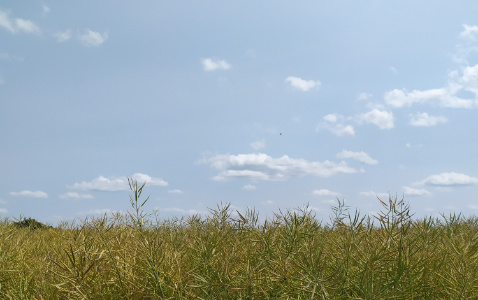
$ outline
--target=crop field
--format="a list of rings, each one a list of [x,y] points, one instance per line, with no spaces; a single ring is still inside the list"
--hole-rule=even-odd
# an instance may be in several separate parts
[[[391,198],[381,201],[384,209],[375,217],[361,216],[359,212],[348,210],[340,200],[337,206],[332,208],[330,220],[325,223],[319,222],[307,208],[276,213],[272,219],[259,223],[259,215],[253,210],[233,215],[228,204],[211,209],[208,217],[191,216],[187,218],[156,222],[152,216],[148,216],[142,209],[147,200],[140,200],[143,187],[130,180],[131,194],[131,210],[128,215],[116,215],[86,220],[78,224],[64,222],[54,229],[32,222],[13,222],[7,219],[0,224],[0,298],[5,299],[478,299],[478,219],[454,215],[414,220],[407,202]]]

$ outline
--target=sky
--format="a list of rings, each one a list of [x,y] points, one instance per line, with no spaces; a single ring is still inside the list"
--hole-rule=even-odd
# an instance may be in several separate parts
[[[130,209],[128,177],[146,184],[143,195],[151,195],[144,208],[147,213],[156,211],[162,219],[194,215],[207,216],[209,209],[226,204],[242,213],[252,207],[265,219],[276,213],[305,207],[326,223],[338,199],[364,215],[377,213],[381,208],[377,197],[386,201],[390,196],[407,201],[416,218],[462,213],[465,217],[478,214],[478,3],[474,1],[371,1],[342,0],[338,1],[90,1],[0,1],[0,194],[0,218],[30,217],[49,224],[126,212]]]

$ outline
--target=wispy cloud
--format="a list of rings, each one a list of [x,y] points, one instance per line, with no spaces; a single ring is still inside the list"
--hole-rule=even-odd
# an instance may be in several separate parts
[[[422,181],[418,182],[418,184],[426,185],[439,186],[459,186],[474,185],[478,184],[478,178],[467,175],[462,173],[450,172],[445,172],[443,173],[429,176]]]
[[[11,55],[11,54],[5,52],[1,52],[0,55],[0,60],[8,61],[13,62],[23,62],[23,58],[15,55]]]
[[[72,34],[70,29],[68,29],[64,31],[59,31],[54,34],[54,36],[59,43],[62,43],[68,40],[72,37]]]
[[[173,208],[162,208],[156,207],[155,209],[160,211],[163,212],[175,213],[185,215],[207,215],[207,212],[205,211],[201,211],[193,209],[189,209],[187,210],[179,208],[171,207]]]
[[[10,18],[9,14],[6,12],[0,10],[0,27],[2,27],[10,32],[14,34],[20,32],[22,32],[34,34],[39,34],[40,30],[38,26],[33,23],[32,21],[19,18]]]
[[[327,189],[323,189],[317,190],[317,189],[313,191],[312,194],[316,196],[331,196],[336,197],[341,195],[340,193],[331,191]]]
[[[88,47],[98,47],[102,45],[106,40],[108,38],[108,34],[106,33],[101,34],[101,33],[87,29],[83,34],[79,35],[78,39],[83,46]]]
[[[173,194],[182,194],[183,192],[183,191],[179,189],[176,189],[172,190],[168,190],[168,193]]]
[[[314,88],[319,88],[321,84],[321,82],[317,80],[305,80],[298,77],[290,76],[285,79],[285,82],[289,83],[291,86],[302,91],[307,91]]]
[[[99,177],[88,182],[84,181],[80,183],[75,183],[68,187],[73,189],[80,190],[86,190],[109,191],[124,191],[129,190],[129,186],[127,178],[128,177],[108,178],[99,175]],[[132,177],[133,180],[137,180],[139,184],[146,183],[147,185],[158,186],[166,186],[169,184],[161,178],[154,178],[148,175],[140,173],[135,173]]]
[[[478,96],[478,64],[477,64],[473,66],[468,66],[463,69],[463,74],[461,78],[459,79],[459,83],[462,85],[458,87],[462,87],[465,91],[469,91],[475,94],[475,96]]]
[[[452,71],[448,73],[449,80],[447,84],[443,87],[433,89],[408,91],[405,89],[394,89],[386,93],[384,97],[386,104],[393,108],[410,107],[415,104],[426,104],[437,105],[448,108],[460,108],[469,109],[478,107],[476,99],[467,99],[459,97],[459,92],[466,91],[472,92],[475,96],[474,98],[478,97],[478,64],[475,65],[463,67],[461,71],[461,76],[459,71]]]
[[[405,89],[394,89],[385,93],[384,98],[386,104],[393,108],[409,107],[415,104],[427,104],[436,105],[449,108],[462,108],[469,109],[478,107],[478,103],[476,99],[478,96],[478,64],[469,67],[467,58],[472,53],[478,52],[478,48],[476,44],[478,33],[478,26],[472,26],[464,24],[464,29],[458,36],[467,43],[456,45],[456,53],[452,55],[453,60],[460,65],[459,69],[448,72],[448,81],[441,87],[422,90],[415,90],[409,91]],[[460,97],[461,91],[469,91],[475,94],[472,100]]]
[[[260,141],[256,141],[250,144],[253,149],[255,150],[259,150],[264,148],[265,146],[265,140],[258,140]]]
[[[404,195],[409,196],[425,196],[432,195],[430,194],[432,193],[425,189],[417,189],[406,186],[403,186],[402,188],[404,192]]]
[[[379,192],[371,191],[367,191],[369,192],[360,192],[360,195],[372,198],[378,198],[382,200],[385,199],[387,199],[390,195],[389,193]]]
[[[465,24],[463,24],[464,29],[459,35],[460,38],[467,40],[475,41],[477,36],[478,36],[478,26],[472,26]]]
[[[217,59],[207,58],[206,59],[202,59],[202,64],[205,71],[225,70],[227,70],[231,68],[231,65],[226,61],[221,59]]]
[[[46,14],[50,12],[50,8],[46,5],[43,3],[42,6],[43,13]]]
[[[320,123],[316,128],[317,132],[323,129],[330,131],[332,133],[337,136],[353,136],[355,135],[355,131],[353,126],[351,125],[346,125],[342,123],[344,118],[343,116],[336,114],[329,114],[325,116],[324,115],[323,119],[325,122]]]
[[[337,157],[343,159],[347,159],[349,158],[354,159],[366,164],[374,165],[378,163],[378,161],[374,159],[373,159],[366,153],[362,151],[360,152],[355,152],[347,150],[343,150],[343,151],[337,154]]]
[[[413,126],[425,127],[429,127],[437,125],[440,123],[446,123],[447,121],[448,120],[444,117],[440,116],[429,116],[426,112],[424,113],[417,113],[413,115],[411,115],[410,124]]]
[[[393,108],[409,107],[416,103],[436,103],[442,107],[457,108],[473,108],[473,101],[468,99],[462,99],[454,95],[462,88],[460,86],[454,85],[448,87],[419,91],[421,90],[414,90],[410,92],[404,90],[395,89],[385,94],[385,102]]]
[[[386,129],[390,129],[394,128],[394,117],[392,112],[376,109],[372,109],[372,110],[366,113],[359,115],[358,118],[359,122],[362,122],[371,123],[383,130]]]
[[[42,191],[36,191],[24,190],[20,192],[10,192],[9,194],[14,197],[36,198],[41,198],[45,199],[48,198],[48,194]]]
[[[360,93],[358,97],[357,96],[357,100],[362,101],[362,100],[366,100],[372,97],[373,95],[369,93]]]
[[[245,185],[241,188],[244,190],[251,191],[256,190],[256,186],[255,186],[251,184],[246,184],[248,185]]]
[[[309,176],[329,177],[342,173],[357,173],[355,169],[348,166],[345,162],[337,163],[329,161],[319,162],[312,162],[302,159],[295,159],[285,155],[279,158],[273,158],[265,154],[259,153],[245,154],[232,155],[228,154],[218,155],[200,160],[199,162],[208,164],[215,169],[220,170],[219,174],[212,179],[219,181],[230,179],[236,179],[240,178],[250,180],[263,180],[268,181],[285,180],[296,177]]]
[[[68,192],[59,196],[62,199],[91,199],[95,198],[91,195],[89,194],[80,194],[76,192]]]

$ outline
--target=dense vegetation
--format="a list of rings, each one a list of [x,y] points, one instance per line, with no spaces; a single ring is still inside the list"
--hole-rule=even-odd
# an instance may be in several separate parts
[[[196,216],[159,222],[147,218],[142,209],[147,200],[139,200],[143,187],[131,181],[130,185],[133,191],[131,198],[132,209],[128,216],[118,215],[87,220],[80,224],[64,223],[55,228],[40,226],[15,226],[6,219],[0,225],[0,298],[7,299],[305,299],[478,299],[478,219],[453,215],[439,219],[427,218],[412,221],[408,204],[391,198],[382,202],[383,210],[377,217],[360,216],[358,212],[350,213],[341,202],[332,209],[333,216],[327,224],[320,223],[307,208],[277,213],[273,219],[259,223],[257,213],[253,210],[232,215],[228,205],[216,207],[206,219]]]

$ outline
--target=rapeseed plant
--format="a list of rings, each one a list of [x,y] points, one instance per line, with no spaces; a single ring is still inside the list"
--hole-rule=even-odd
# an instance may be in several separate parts
[[[149,198],[142,200],[143,185],[129,179],[132,194],[130,198],[131,208],[127,215],[117,214],[84,220],[78,224],[64,222],[55,228],[47,226],[38,231],[26,226],[19,227],[7,219],[0,222],[0,298],[5,299],[476,299],[478,294],[478,218],[470,218],[454,215],[414,220],[407,203],[394,197],[385,200],[379,199],[383,209],[374,217],[350,211],[340,199],[327,223],[320,222],[308,207],[277,212],[272,218],[260,223],[258,213],[253,209],[233,214],[230,204],[218,205],[205,219],[198,215],[153,222],[143,210]]]

